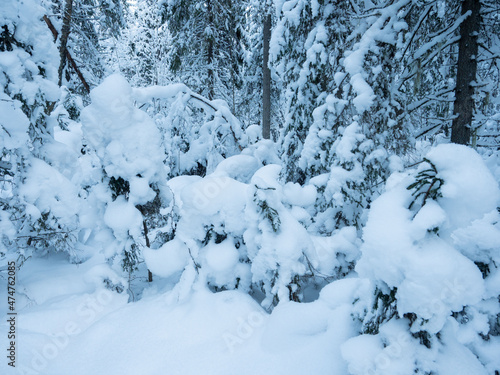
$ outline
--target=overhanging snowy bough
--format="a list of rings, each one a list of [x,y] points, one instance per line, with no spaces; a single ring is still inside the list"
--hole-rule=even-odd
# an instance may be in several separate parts
[[[238,154],[248,142],[241,128],[241,123],[231,112],[224,100],[211,100],[195,93],[184,84],[172,84],[167,86],[154,86],[133,89],[133,96],[139,106],[153,116],[162,134],[169,166],[173,175],[188,174],[197,174],[202,175],[212,172],[220,161],[230,156]]]

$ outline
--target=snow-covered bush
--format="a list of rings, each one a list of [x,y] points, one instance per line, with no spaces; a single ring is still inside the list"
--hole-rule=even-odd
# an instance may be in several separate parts
[[[90,92],[92,103],[81,112],[83,135],[90,148],[94,150],[99,160],[107,193],[102,202],[105,206],[103,221],[112,231],[116,241],[108,253],[109,257],[119,256],[123,268],[130,272],[136,269],[140,256],[140,247],[144,244],[149,245],[148,233],[143,224],[144,220],[158,214],[165,191],[165,183],[168,171],[163,162],[165,157],[161,142],[161,135],[153,121],[146,113],[135,107],[131,87],[121,75],[111,75],[99,86]]]
[[[237,289],[251,294],[270,310],[280,301],[296,300],[309,300],[304,289],[318,282],[317,278],[337,277],[341,268],[347,274],[350,270],[343,260],[353,261],[358,255],[355,231],[345,229],[322,241],[310,235],[301,222],[311,220],[305,208],[315,203],[316,189],[312,186],[301,187],[297,184],[283,184],[279,182],[280,166],[275,164],[264,165],[253,153],[261,147],[257,146],[254,150],[226,159],[220,163],[213,173],[203,178],[195,176],[182,176],[171,179],[167,183],[173,193],[171,204],[177,206],[178,220],[175,226],[174,238],[156,250],[146,250],[145,259],[149,269],[157,275],[168,279],[177,285],[174,292],[178,298],[186,295],[194,284],[208,285],[214,290]],[[269,153],[261,152],[260,157],[270,158]]]
[[[482,366],[490,371],[498,365],[498,361],[488,350],[498,341],[498,301],[500,290],[497,283],[500,252],[500,228],[498,224],[498,205],[500,201],[500,189],[479,155],[473,149],[457,145],[441,145],[431,149],[417,170],[393,174],[387,183],[386,192],[373,202],[363,234],[362,254],[356,266],[358,276],[374,280],[372,308],[357,317],[362,322],[361,331],[365,335],[347,342],[345,356],[352,374],[362,374],[370,368],[377,374],[387,373],[388,369],[376,363],[385,347],[390,347],[392,340],[386,335],[391,334],[396,340],[407,331],[424,346],[406,351],[387,365],[397,367],[394,373],[406,373],[416,371],[442,373],[452,357],[451,346],[464,355],[456,366],[466,365],[482,373],[486,373]],[[364,351],[355,356],[348,348],[353,345],[363,347]],[[407,344],[414,339],[409,337],[404,339]],[[436,356],[436,349],[444,355]]]

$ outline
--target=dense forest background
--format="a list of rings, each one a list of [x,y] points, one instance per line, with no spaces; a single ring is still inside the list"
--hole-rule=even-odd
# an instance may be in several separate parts
[[[132,304],[154,294],[167,295],[171,304],[189,300],[201,286],[215,295],[236,291],[258,303],[269,319],[283,317],[288,306],[314,306],[306,319],[328,321],[328,313],[351,328],[335,337],[339,359],[329,370],[339,374],[500,374],[500,187],[500,2],[496,0],[159,0],[3,0],[0,11],[0,236],[0,278],[5,281],[9,262],[15,261],[25,293],[18,292],[19,309],[27,313],[33,304],[49,308],[51,299],[39,297],[23,283],[23,269],[39,270],[39,281],[52,276],[42,270],[49,264],[78,265],[96,294],[102,287]],[[222,336],[231,349],[242,337]]]

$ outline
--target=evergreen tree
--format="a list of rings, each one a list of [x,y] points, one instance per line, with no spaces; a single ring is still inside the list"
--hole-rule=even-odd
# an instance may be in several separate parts
[[[120,41],[122,48],[121,54],[117,55],[118,63],[117,67],[129,80],[133,86],[165,85],[172,79],[172,75],[169,70],[169,48],[172,42],[167,25],[162,22],[160,8],[157,1],[147,0],[141,0],[134,9],[133,13],[128,16],[128,26],[122,33]]]
[[[91,86],[97,85],[110,70],[106,65],[106,58],[105,53],[109,53],[114,42],[120,35],[121,31],[125,25],[125,16],[126,2],[122,0],[72,0],[70,23],[66,25],[64,31],[62,25],[64,20],[68,20],[64,15],[67,1],[55,0],[47,12],[57,32],[61,31],[61,37],[70,31],[68,40],[62,43],[67,44],[67,48],[86,81]],[[61,83],[66,85],[82,94],[88,94],[87,90],[82,85],[82,80],[72,74],[73,69],[62,57],[61,62],[65,63],[60,68]]]
[[[218,98],[226,100],[233,112],[237,114],[240,101],[239,93],[242,83],[241,69],[243,62],[243,49],[242,45],[244,14],[245,3],[230,0],[218,1],[192,1],[176,0],[166,3],[163,11],[164,19],[171,33],[173,43],[171,47],[170,68],[179,81],[183,82],[197,92],[211,100]]]
[[[59,56],[50,31],[42,18],[46,10],[30,1],[24,2],[11,1],[7,5],[7,10],[0,19],[3,31],[0,37],[0,54],[11,57],[12,64],[1,64],[2,108],[0,171],[3,182],[1,203],[3,223],[7,229],[2,237],[2,254],[6,248],[24,260],[33,255],[56,251],[68,253],[73,261],[78,259],[76,244],[80,224],[78,214],[80,207],[79,187],[70,182],[73,171],[67,165],[75,160],[74,152],[66,149],[53,138],[65,104],[69,104],[57,86],[58,76]],[[15,30],[26,30],[20,34]]]
[[[275,72],[282,81],[284,101],[284,123],[280,142],[282,151],[282,157],[285,167],[283,173],[285,180],[304,183],[307,178],[305,171],[299,167],[297,162],[303,149],[303,144],[313,120],[312,116],[313,110],[317,107],[328,91],[329,84],[334,73],[331,68],[328,46],[333,49],[336,44],[335,35],[328,32],[329,28],[336,19],[335,7],[331,4],[310,3],[305,1],[276,2],[276,11],[278,15],[278,20],[273,32],[271,43],[271,58]]]

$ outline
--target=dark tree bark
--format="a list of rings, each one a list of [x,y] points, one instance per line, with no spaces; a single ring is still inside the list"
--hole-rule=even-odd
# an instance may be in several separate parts
[[[208,79],[208,93],[207,95],[209,100],[214,100],[215,96],[215,77],[213,68],[214,56],[214,37],[212,34],[214,31],[214,22],[213,11],[212,7],[211,0],[207,0],[206,3],[208,19],[208,24],[211,29],[211,33],[208,37],[207,42],[207,57],[208,73],[207,71]]]
[[[90,88],[89,86],[75,62],[68,50],[66,48],[66,57],[82,83],[87,93],[90,93]],[[58,33],[54,26],[50,20],[45,14],[43,18],[53,35],[54,39],[54,41],[56,41],[58,37]]]
[[[138,205],[136,207],[141,213],[143,217],[143,228],[145,239],[147,249],[148,248],[150,248],[149,232],[148,229],[146,221],[147,210],[145,206]],[[152,272],[148,269],[148,282],[152,282],[153,280],[153,276]]]
[[[470,143],[471,131],[471,125],[473,117],[474,103],[474,89],[472,82],[476,80],[477,65],[478,43],[477,39],[481,20],[480,17],[480,0],[464,0],[462,4],[462,15],[470,11],[470,15],[462,22],[460,29],[459,53],[457,67],[457,76],[455,92],[454,113],[456,117],[452,122],[451,142],[466,145]]]
[[[146,243],[146,247],[150,248],[150,243],[148,234],[148,230],[145,218],[143,221],[143,227],[145,238]],[[148,282],[152,282],[153,280],[153,276],[152,272],[148,269]]]
[[[264,18],[263,31],[263,66],[262,64],[263,78],[262,84],[263,86],[263,99],[262,122],[262,135],[264,139],[270,139],[271,98],[271,76],[269,66],[269,48],[271,33],[271,14],[269,14]]]
[[[58,83],[60,87],[62,84],[62,79],[64,68],[66,64],[67,50],[67,44],[70,32],[70,26],[72,14],[73,0],[66,0],[65,8],[64,12],[62,29],[61,30],[60,47],[59,45],[60,55],[60,63],[58,71],[58,76],[59,80]]]

